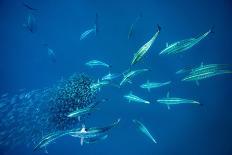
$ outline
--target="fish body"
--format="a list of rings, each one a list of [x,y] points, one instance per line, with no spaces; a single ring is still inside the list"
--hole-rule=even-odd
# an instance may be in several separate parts
[[[124,76],[121,82],[120,81],[120,86],[128,82],[131,82],[131,79],[135,76],[141,73],[148,71],[151,71],[148,69],[141,69],[137,70],[133,70],[128,72],[129,73],[123,74]]]
[[[149,92],[150,90],[151,89],[161,87],[167,85],[171,83],[171,81],[163,82],[164,83],[151,82],[147,81],[147,82],[139,86],[142,87],[140,88],[147,89]]]
[[[109,65],[104,62],[97,60],[91,60],[87,62],[86,61],[85,65],[90,67],[93,68],[91,67],[101,66],[108,67],[108,68],[112,66],[110,65]]]
[[[208,34],[212,33],[212,30],[211,29],[199,37],[193,38],[191,38],[183,40],[170,44],[171,45],[166,44],[166,48],[159,53],[161,55],[170,55],[180,53],[185,51],[191,48],[202,40],[206,37],[208,36]]]
[[[182,79],[182,81],[197,81],[208,78],[223,74],[227,74],[232,73],[232,71],[227,69],[227,67],[230,65],[224,64],[213,64],[203,65],[203,62],[199,67],[195,68],[193,68],[187,76]]]
[[[81,145],[83,145],[85,139],[89,140],[93,139],[92,140],[100,137],[106,135],[107,132],[111,129],[118,125],[120,121],[120,119],[119,119],[112,124],[104,127],[85,128],[85,127],[84,125],[80,131],[72,132],[74,133],[69,133],[70,135],[74,137],[78,137],[81,138]]]
[[[31,14],[29,14],[27,18],[27,22],[24,24],[22,25],[31,32],[34,33],[36,30],[36,21],[35,17]]]
[[[146,54],[153,44],[159,34],[161,29],[160,26],[158,26],[158,30],[150,40],[145,44],[135,53],[131,63],[131,66],[135,64],[142,59],[142,57]]]
[[[68,114],[67,117],[73,117],[71,118],[75,117],[79,117],[83,115],[88,114],[95,110],[96,110],[96,108],[86,107],[87,108],[78,109]]]
[[[115,74],[117,73],[113,74],[112,74],[109,72],[108,74],[102,77],[102,80],[112,80],[119,77],[120,76],[122,75],[120,74]]]
[[[167,95],[165,98],[158,99],[157,102],[161,104],[167,105],[168,109],[170,109],[170,105],[186,104],[199,104],[199,105],[201,104],[197,101],[186,99],[174,97],[170,97],[168,92]]]
[[[141,103],[150,104],[150,102],[139,97],[133,94],[132,93],[131,91],[128,95],[124,95],[124,99],[125,98],[130,102],[134,102]]]
[[[92,28],[87,30],[81,34],[80,39],[80,40],[84,40],[85,39],[93,33],[96,33],[96,26],[95,26]]]
[[[157,143],[157,142],[154,138],[150,133],[148,130],[141,122],[137,120],[133,120],[133,123],[136,124],[137,128],[150,139],[155,143]]]
[[[102,87],[108,85],[109,83],[109,81],[105,80],[100,81],[99,78],[97,82],[90,85],[90,88],[93,90],[99,90],[100,91]]]

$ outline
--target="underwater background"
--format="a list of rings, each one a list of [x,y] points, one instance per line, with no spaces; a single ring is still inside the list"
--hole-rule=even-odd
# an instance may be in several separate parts
[[[115,1],[97,0],[48,0],[44,1],[34,0],[24,1],[39,10],[33,11],[23,6],[21,0],[0,0],[0,94],[8,93],[15,94],[19,89],[33,90],[51,86],[62,78],[67,78],[74,73],[84,73],[95,80],[105,75],[109,72],[120,73],[128,69],[134,53],[146,42],[152,37],[157,30],[157,23],[162,27],[160,34],[145,58],[134,68],[148,68],[152,71],[136,76],[132,84],[128,84],[119,89],[115,87],[105,87],[97,94],[110,100],[105,103],[100,103],[99,110],[86,119],[86,126],[103,126],[121,118],[120,124],[109,132],[109,137],[105,140],[92,144],[80,145],[80,139],[68,136],[64,136],[48,146],[47,150],[50,155],[79,154],[91,155],[95,154],[114,155],[138,155],[142,154],[151,155],[180,155],[184,154],[193,155],[217,154],[224,155],[232,155],[232,112],[231,95],[232,81],[231,74],[223,75],[200,81],[198,87],[194,82],[186,83],[181,81],[181,77],[174,72],[186,66],[200,66],[201,62],[205,64],[211,63],[226,64],[231,64],[232,56],[231,50],[232,38],[232,2],[228,0],[135,0],[119,0]],[[168,57],[162,57],[158,54],[165,46],[166,42],[174,42],[179,40],[196,36],[208,31],[213,26],[215,33],[211,34],[197,45],[182,54]],[[204,106],[184,105],[172,106],[169,111],[165,105],[156,104],[156,100],[165,96],[169,91],[171,96],[177,96],[197,100]],[[33,152],[33,146],[20,145],[10,149],[1,146],[0,154],[11,155],[21,154],[25,155],[38,154],[45,154],[43,150]],[[171,85],[148,91],[142,89],[138,86],[148,80],[153,81],[172,81]],[[144,123],[151,133],[157,140],[157,145],[138,131],[131,120],[136,119]],[[151,105],[129,103],[123,96],[131,91],[150,101]],[[93,26],[96,12],[98,16],[98,34],[80,41],[80,35],[86,30]],[[36,31],[32,33],[28,31],[22,26],[29,14],[33,14],[36,20]],[[91,59],[101,60],[111,65],[111,68],[89,68],[84,64]],[[128,32],[132,24],[141,13],[141,17],[135,26],[133,36],[128,40]],[[56,62],[50,60],[45,44],[55,51]],[[114,82],[120,83],[121,78]]]

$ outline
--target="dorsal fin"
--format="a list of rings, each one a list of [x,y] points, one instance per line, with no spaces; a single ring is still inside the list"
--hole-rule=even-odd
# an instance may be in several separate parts
[[[204,64],[203,63],[202,61],[200,67],[203,67]]]
[[[169,98],[170,97],[170,93],[168,91],[166,97]]]
[[[166,42],[166,47],[168,47],[168,42]]]
[[[100,83],[99,77],[97,83]]]

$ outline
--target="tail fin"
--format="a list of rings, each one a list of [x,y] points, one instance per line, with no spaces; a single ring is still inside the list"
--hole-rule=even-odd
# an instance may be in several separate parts
[[[98,13],[96,13],[95,20],[95,28],[96,32],[95,30],[95,36],[97,34],[99,30],[98,25]]]
[[[211,33],[214,34],[215,34],[215,28],[216,27],[212,26],[209,31],[210,35]]]
[[[162,29],[159,24],[157,24],[158,31],[162,31],[160,30]]]

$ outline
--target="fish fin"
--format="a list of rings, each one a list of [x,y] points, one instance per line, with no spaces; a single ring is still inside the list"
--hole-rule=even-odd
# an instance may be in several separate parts
[[[168,110],[170,110],[170,105],[167,105]]]
[[[48,154],[47,147],[45,145],[44,152],[44,153]]]
[[[160,30],[162,29],[159,24],[157,24],[158,31],[162,31]]]
[[[148,89],[148,92],[150,92],[150,88],[146,88]]]
[[[166,97],[169,98],[170,97],[170,93],[168,91]]]
[[[132,81],[130,80],[128,80],[128,83],[132,84]]]
[[[200,85],[198,80],[196,80],[196,84],[199,88],[199,84]]]
[[[200,67],[203,67],[204,65],[202,61]]]
[[[82,117],[78,116],[78,120],[80,123],[81,118]]]
[[[213,26],[212,26],[209,31],[210,35],[211,33],[214,34],[215,34],[215,30],[214,32],[215,27]]]
[[[96,36],[99,31],[98,24],[98,13],[96,13],[95,18],[95,34]]]
[[[166,44],[166,48],[169,46],[167,41]]]
[[[84,138],[81,138],[80,141],[80,145],[83,146],[84,142]]]
[[[130,103],[131,101],[129,98],[128,102]]]
[[[109,65],[109,68],[112,68],[112,65]]]

